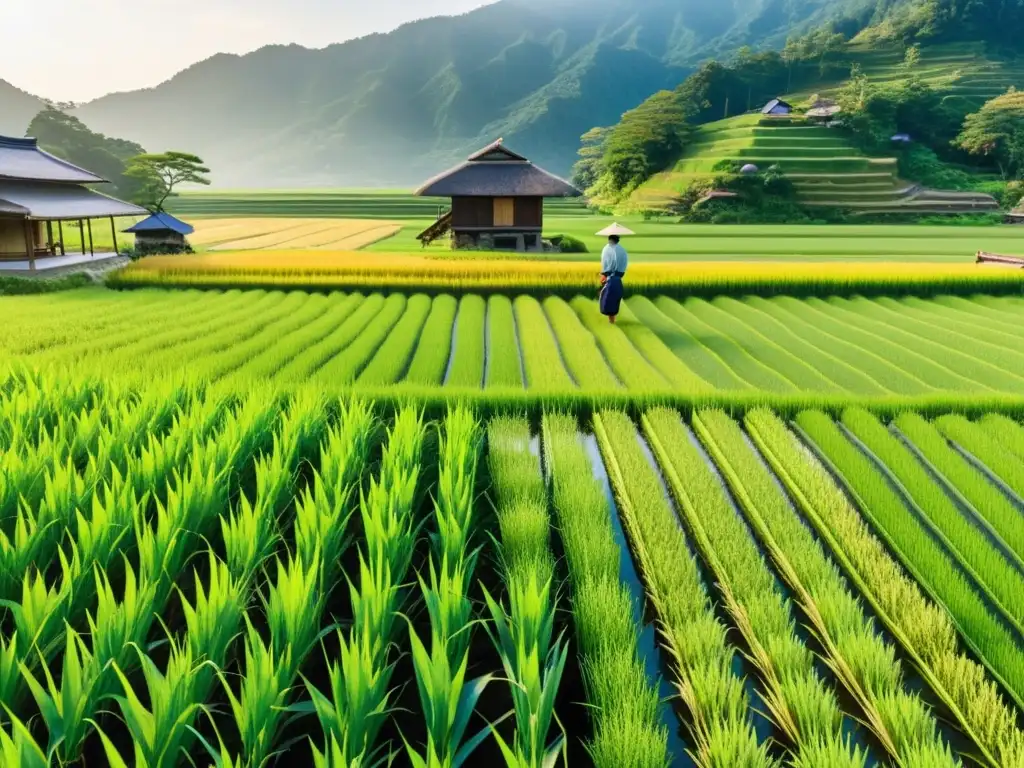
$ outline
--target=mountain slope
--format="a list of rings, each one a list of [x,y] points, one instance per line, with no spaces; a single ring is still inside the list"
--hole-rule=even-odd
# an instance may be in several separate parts
[[[554,172],[569,173],[580,135],[593,126],[612,123],[652,92],[677,84],[696,60],[746,44],[779,43],[788,34],[840,13],[873,8],[875,0],[626,0],[503,0],[460,17],[431,19],[407,25],[387,35],[375,35],[319,50],[274,45],[245,56],[219,55],[194,66],[154,89],[108,96],[81,107],[75,114],[103,134],[131,136],[154,151],[174,148],[197,152],[212,166],[215,183],[251,186],[412,184],[498,136]]]
[[[4,80],[0,80],[0,135],[7,135],[17,137],[24,136],[26,129],[33,117],[46,107],[41,100],[17,88]]]

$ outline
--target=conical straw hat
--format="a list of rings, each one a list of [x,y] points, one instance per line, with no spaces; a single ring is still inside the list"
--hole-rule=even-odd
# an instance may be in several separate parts
[[[599,236],[605,236],[618,235],[622,236],[629,235],[634,235],[635,233],[627,228],[616,222],[596,233]]]

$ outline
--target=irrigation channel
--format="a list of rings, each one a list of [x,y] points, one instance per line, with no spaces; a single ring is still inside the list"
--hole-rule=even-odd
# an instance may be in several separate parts
[[[865,411],[803,412],[790,421],[757,409],[736,420],[717,410],[597,411],[585,422],[565,413],[480,417],[462,405],[428,413],[411,403],[392,409],[313,393],[238,392],[159,384],[137,391],[87,378],[63,379],[18,372],[0,385],[5,483],[0,489],[0,627],[0,693],[8,708],[0,721],[0,750],[22,766],[53,741],[54,757],[67,764],[118,764],[132,755],[163,755],[163,765],[186,765],[185,755],[266,760],[279,752],[302,765],[392,756],[402,764],[467,757],[469,764],[501,763],[510,754],[574,765],[711,766],[725,754],[733,766],[776,766],[792,759],[822,767],[905,764],[1011,766],[1023,761],[1024,648],[1020,602],[1021,512],[1006,491],[1024,492],[1024,426],[1003,417],[902,416],[888,425]],[[480,347],[491,334],[486,306],[443,308],[478,329]]]

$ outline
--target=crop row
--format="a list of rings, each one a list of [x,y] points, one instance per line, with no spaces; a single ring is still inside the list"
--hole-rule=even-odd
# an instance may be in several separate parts
[[[582,393],[644,395],[766,392],[778,397],[801,395],[821,398],[962,395],[999,397],[1024,394],[1024,343],[1017,332],[1024,307],[1018,298],[940,296],[932,300],[779,298],[713,299],[629,298],[615,325],[599,314],[595,301],[580,295],[573,299],[466,295],[458,300],[449,295],[313,294],[275,291],[181,292],[147,291],[125,293],[86,291],[9,299],[0,314],[9,330],[0,352],[7,363],[98,373],[136,381],[178,376],[239,386],[268,381],[286,388],[308,382],[337,393],[353,387],[375,392],[398,384],[409,390],[436,387],[474,391],[524,389],[546,395]]]
[[[285,397],[263,387],[240,397],[226,390],[154,385],[133,391],[83,378],[75,385],[22,375],[0,385],[0,698],[0,754],[10,765],[184,765],[189,754],[226,766],[261,766],[279,756],[310,765],[459,765],[495,760],[510,765],[665,766],[688,752],[698,766],[1021,765],[1024,737],[1018,723],[1024,698],[1024,641],[1008,587],[1020,568],[1012,515],[1019,514],[1016,465],[1024,460],[1024,426],[1003,417],[900,417],[888,425],[854,408],[837,419],[809,410],[788,424],[766,410],[753,410],[739,423],[721,411],[698,409],[687,418],[662,406],[632,416],[605,408],[583,425],[572,415],[546,412],[537,426],[520,417],[496,416],[485,422],[465,406],[451,407],[433,424],[411,405],[389,410],[365,401],[328,399],[308,388]],[[646,606],[636,605],[621,565],[624,557],[635,562]],[[676,696],[660,701],[657,669],[667,670]],[[645,616],[658,624],[657,645],[643,641]],[[595,472],[602,460],[614,494],[612,504]],[[584,433],[592,428],[600,455],[587,455]],[[671,737],[665,725],[675,717],[683,736]],[[527,303],[523,324],[543,306]]]

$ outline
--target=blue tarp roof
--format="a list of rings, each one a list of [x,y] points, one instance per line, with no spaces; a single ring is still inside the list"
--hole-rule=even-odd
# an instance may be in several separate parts
[[[153,214],[144,220],[125,230],[126,233],[131,233],[161,231],[169,230],[184,236],[191,235],[194,231],[194,227],[165,212]]]

